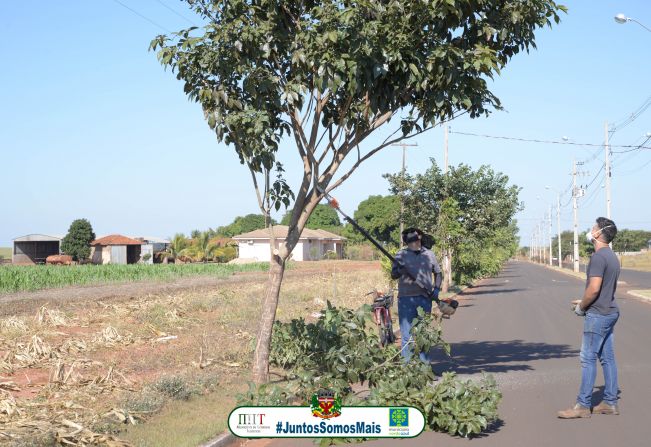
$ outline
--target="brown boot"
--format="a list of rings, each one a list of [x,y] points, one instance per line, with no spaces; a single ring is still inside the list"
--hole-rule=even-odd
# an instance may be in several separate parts
[[[589,408],[584,407],[577,403],[575,406],[567,410],[561,411],[557,413],[558,418],[566,419],[583,418],[591,418],[591,413]]]
[[[611,405],[607,403],[602,401],[602,402],[593,408],[593,414],[598,414],[619,415],[619,411],[617,405]]]

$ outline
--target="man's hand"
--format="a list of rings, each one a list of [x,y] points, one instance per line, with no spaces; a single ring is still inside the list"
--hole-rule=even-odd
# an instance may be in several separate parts
[[[581,308],[580,302],[575,305],[574,312],[575,314],[579,316],[584,316],[586,315],[585,311]]]
[[[438,287],[435,287],[433,291],[432,296],[435,301],[437,301],[439,300],[439,296],[440,290]]]

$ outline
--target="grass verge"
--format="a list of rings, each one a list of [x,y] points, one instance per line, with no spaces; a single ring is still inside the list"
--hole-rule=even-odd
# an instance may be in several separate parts
[[[643,254],[634,256],[624,256],[620,258],[622,266],[622,268],[644,271],[651,271],[651,252]]]

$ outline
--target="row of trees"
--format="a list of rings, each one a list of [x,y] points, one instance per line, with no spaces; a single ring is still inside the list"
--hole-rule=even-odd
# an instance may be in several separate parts
[[[627,252],[636,252],[648,247],[648,243],[651,238],[651,231],[639,230],[622,229],[618,231],[612,247],[616,253]],[[563,231],[561,234],[561,254],[563,260],[573,255],[573,239],[574,235],[573,231]],[[583,237],[584,231],[579,238],[579,256],[583,258],[591,255],[594,251],[594,247]],[[558,254],[557,247],[558,236],[552,237],[552,253],[555,258]],[[526,255],[529,255],[527,250]]]
[[[521,188],[509,184],[509,177],[485,165],[476,170],[464,164],[451,168],[444,174],[433,158],[426,173],[413,176],[403,174],[385,175],[390,183],[392,192],[404,200],[405,212],[403,219],[408,226],[417,226],[434,237],[435,245],[434,249],[439,259],[444,260],[444,291],[449,286],[451,279],[458,283],[465,283],[481,277],[497,274],[505,261],[516,254],[519,243],[517,235],[518,230],[514,216],[523,207],[517,196]]]

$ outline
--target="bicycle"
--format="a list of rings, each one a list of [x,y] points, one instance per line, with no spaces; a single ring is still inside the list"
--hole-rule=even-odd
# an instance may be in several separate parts
[[[380,347],[383,347],[395,342],[396,338],[393,329],[391,314],[391,308],[394,300],[393,289],[386,293],[387,294],[373,290],[366,295],[374,295],[374,299],[372,305],[373,317],[375,322],[378,326],[378,331]]]

